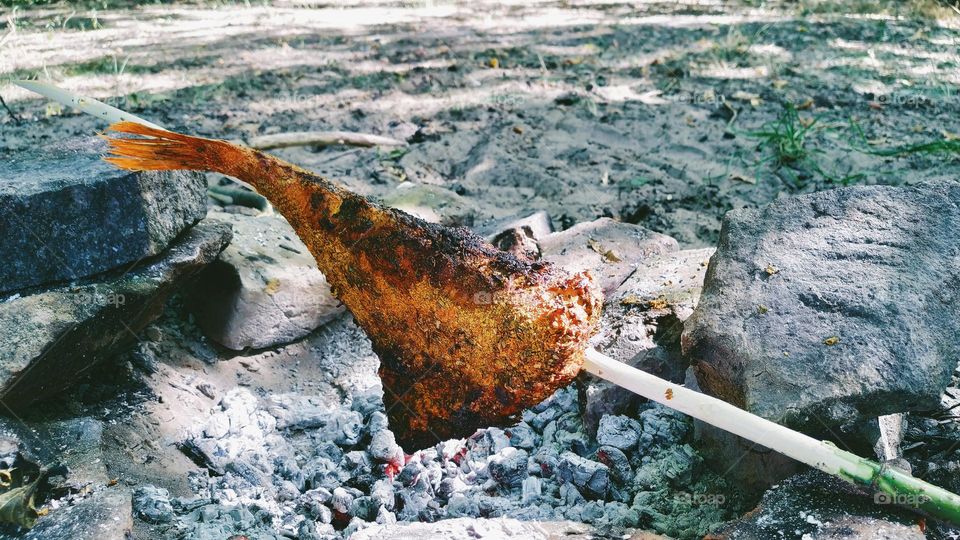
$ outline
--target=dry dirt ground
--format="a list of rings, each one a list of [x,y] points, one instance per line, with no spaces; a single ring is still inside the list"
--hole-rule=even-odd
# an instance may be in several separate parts
[[[422,196],[449,221],[479,227],[492,220],[547,210],[558,228],[607,215],[674,236],[686,247],[714,245],[724,212],[798,193],[852,183],[903,183],[958,178],[960,170],[960,19],[930,20],[879,14],[806,13],[795,4],[774,8],[704,2],[501,1],[498,2],[286,2],[215,5],[142,5],[98,10],[72,7],[0,8],[0,95],[10,109],[0,111],[0,160],[22,150],[104,129],[98,121],[49,104],[8,83],[21,77],[44,80],[105,100],[172,129],[229,140],[293,130],[351,130],[387,135],[410,141],[404,149],[296,148],[275,151],[283,158],[320,172],[363,194],[395,200],[404,181],[429,187]],[[212,405],[214,398],[198,389],[197,380],[212,383],[212,395],[239,384],[263,391],[292,391],[297,384],[332,398],[349,386],[353,373],[328,369],[324,359],[355,355],[357,370],[373,370],[368,344],[353,324],[340,320],[280,352],[264,351],[211,362],[225,353],[209,344],[174,305],[146,337],[163,373],[144,386],[83,385],[61,405],[66,414],[93,414],[108,421],[104,439],[111,474],[132,485],[150,481],[186,496],[188,472],[197,466],[171,448],[179,433]],[[95,378],[125,381],[129,373],[113,366]]]

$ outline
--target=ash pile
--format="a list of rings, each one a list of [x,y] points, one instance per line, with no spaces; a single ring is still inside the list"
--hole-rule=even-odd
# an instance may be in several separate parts
[[[171,498],[164,490],[146,486],[135,493],[134,504],[142,519],[169,524],[184,538],[224,538],[239,532],[259,538],[346,538],[369,527],[407,521],[429,522],[462,517],[509,518],[525,521],[569,521],[593,525],[594,532],[618,536],[627,530],[655,528],[673,536],[700,536],[738,513],[735,504],[703,504],[701,493],[712,493],[717,503],[736,496],[736,489],[706,467],[700,454],[688,444],[692,424],[680,415],[653,403],[639,407],[636,417],[603,415],[595,438],[587,434],[581,418],[575,386],[567,387],[523,414],[523,421],[512,427],[482,429],[466,440],[447,440],[408,455],[395,443],[384,413],[380,390],[375,386],[355,396],[344,406],[322,407],[299,395],[273,395],[261,400],[245,389],[233,390],[220,402],[220,408],[185,441],[185,450],[206,465],[203,471],[190,477],[197,497]]]

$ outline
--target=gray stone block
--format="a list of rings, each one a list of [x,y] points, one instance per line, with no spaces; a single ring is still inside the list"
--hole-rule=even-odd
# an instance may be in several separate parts
[[[0,268],[0,293],[54,282],[80,279],[159,254],[183,231],[204,217],[206,210],[206,182],[201,174],[186,172],[131,173],[117,169],[99,159],[104,147],[95,140],[85,139],[68,146],[46,147],[34,152],[18,154],[0,164],[0,256],[4,263]]]

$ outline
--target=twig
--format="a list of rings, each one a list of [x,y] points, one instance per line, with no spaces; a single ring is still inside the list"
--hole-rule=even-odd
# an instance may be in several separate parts
[[[0,103],[4,108],[13,120],[16,125],[21,125],[21,120],[11,108],[7,104],[0,95]]]
[[[327,146],[340,145],[365,147],[380,146],[406,146],[405,142],[393,138],[369,134],[339,131],[318,131],[314,132],[294,132],[260,136],[250,139],[248,145],[254,149],[265,150],[297,146]]]

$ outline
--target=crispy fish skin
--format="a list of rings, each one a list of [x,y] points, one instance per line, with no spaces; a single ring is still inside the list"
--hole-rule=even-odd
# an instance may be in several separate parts
[[[377,204],[337,186],[326,179],[261,152],[222,141],[185,136],[130,123],[112,125],[111,130],[150,138],[108,138],[113,155],[104,159],[127,170],[187,169],[219,172],[249,182],[285,216],[312,253],[335,293],[368,335],[381,361],[380,371],[388,416],[399,443],[407,449],[424,448],[447,438],[469,436],[479,427],[512,422],[518,413],[571,382],[581,367],[588,338],[596,331],[603,295],[589,273],[569,274],[546,263],[527,260],[496,249],[465,228],[447,228]]]

